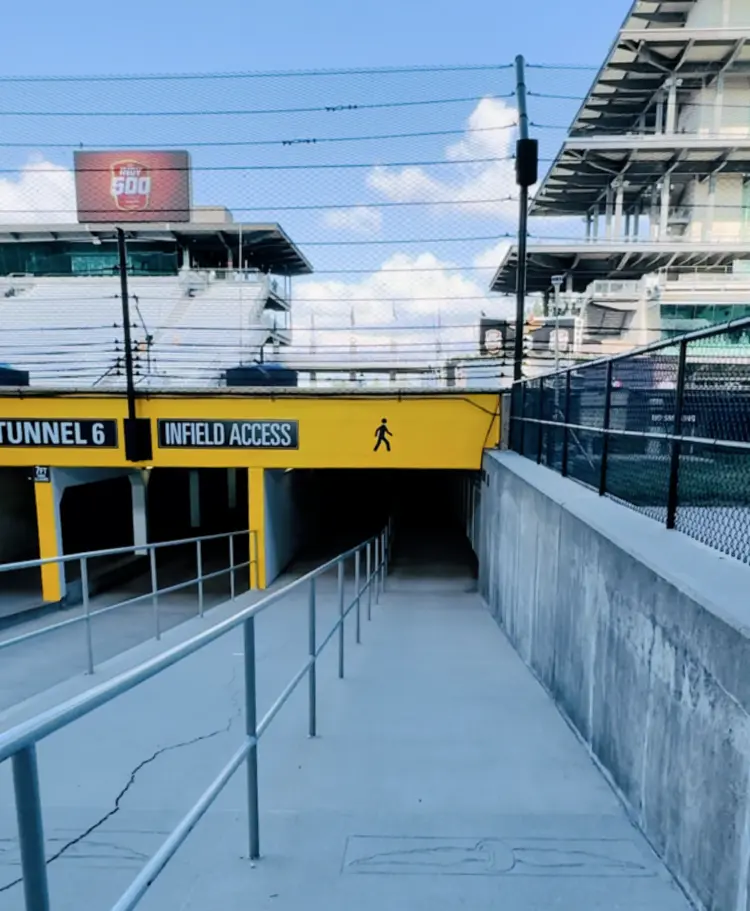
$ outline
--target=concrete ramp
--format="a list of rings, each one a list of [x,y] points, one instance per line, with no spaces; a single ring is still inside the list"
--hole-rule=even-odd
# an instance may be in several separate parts
[[[319,738],[306,738],[306,694],[301,687],[259,746],[262,860],[248,862],[244,779],[238,774],[143,900],[143,909],[380,911],[384,909],[549,911],[687,911],[688,905],[552,703],[507,642],[473,588],[474,580],[460,565],[427,567],[422,558],[419,585],[413,562],[396,560],[387,593],[363,627],[363,645],[354,646],[352,622],[347,630],[347,678],[336,680],[335,649],[326,654],[319,667]],[[227,758],[242,733],[242,638],[237,631],[39,745],[48,847],[52,907],[57,911],[95,911],[110,906]],[[270,705],[306,654],[305,598],[301,595],[257,618],[258,679],[261,712]],[[23,908],[20,888],[8,886],[19,874],[8,762],[0,770],[0,911]],[[335,613],[335,579],[319,583],[320,630],[327,629]],[[190,621],[168,636],[189,636],[198,621]]]

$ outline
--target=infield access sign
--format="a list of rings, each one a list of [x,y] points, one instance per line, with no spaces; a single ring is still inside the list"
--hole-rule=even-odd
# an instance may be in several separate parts
[[[116,222],[189,222],[191,202],[190,181],[190,159],[188,151],[145,151],[75,151],[74,156],[78,219],[79,223]]]
[[[160,419],[158,423],[159,448],[201,449],[299,449],[298,421],[246,420],[207,420],[203,421]]]

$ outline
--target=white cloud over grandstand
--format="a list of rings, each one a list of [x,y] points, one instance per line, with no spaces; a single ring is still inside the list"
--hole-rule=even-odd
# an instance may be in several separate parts
[[[367,181],[369,187],[393,202],[452,202],[446,208],[460,211],[465,214],[490,215],[510,218],[515,216],[518,204],[504,198],[516,195],[514,164],[510,157],[515,146],[517,111],[500,99],[483,98],[467,118],[465,134],[462,139],[446,148],[445,159],[456,163],[455,167],[435,169],[431,172],[417,166],[394,168],[378,166],[368,174]],[[495,159],[490,161],[476,161],[476,159]],[[446,170],[451,177],[442,176]]]
[[[28,161],[17,174],[0,175],[0,222],[7,224],[36,223],[61,223],[76,221],[76,208],[74,176],[70,169],[50,162],[39,155]]]
[[[319,359],[350,361],[350,347],[362,361],[396,357],[405,361],[435,358],[438,339],[444,356],[476,356],[478,349],[479,321],[482,315],[495,316],[509,315],[512,309],[507,300],[487,292],[488,272],[482,271],[472,278],[453,263],[441,260],[429,251],[416,254],[397,253],[385,260],[380,268],[356,281],[305,279],[296,284],[293,314],[295,350],[302,357],[313,349]]]
[[[323,218],[324,223],[327,227],[338,230],[346,231],[359,235],[379,235],[382,225],[382,214],[379,209],[367,206],[357,206],[352,208],[336,209],[326,212]]]

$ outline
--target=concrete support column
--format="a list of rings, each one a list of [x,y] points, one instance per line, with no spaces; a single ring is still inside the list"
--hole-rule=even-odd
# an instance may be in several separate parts
[[[200,476],[198,470],[190,470],[189,475],[190,524],[192,529],[200,528],[201,521],[200,498]]]
[[[655,134],[659,135],[663,133],[664,109],[664,102],[663,97],[660,92],[656,106]]]
[[[675,133],[677,122],[677,79],[672,77],[669,81],[668,90],[666,120],[666,133],[671,135]]]
[[[600,214],[599,209],[599,205],[597,204],[594,210],[593,223],[593,239],[597,240],[599,236],[599,220]]]
[[[623,219],[624,197],[624,186],[622,181],[619,181],[616,188],[615,208],[614,236],[618,239],[622,238],[623,234]]]
[[[658,189],[656,184],[652,184],[649,207],[649,219],[650,239],[655,241],[658,237]]]
[[[713,234],[715,215],[716,190],[717,178],[716,174],[711,174],[709,178],[708,185],[707,203],[705,213],[703,228],[703,240],[708,241],[713,238]]]
[[[715,96],[713,114],[713,133],[718,136],[722,130],[724,91],[724,74],[720,73],[716,80]]]
[[[34,485],[40,558],[45,559],[59,556],[63,554],[60,508],[63,490],[55,478],[56,470],[50,467],[46,472],[47,480],[36,480]],[[63,564],[47,564],[41,567],[42,598],[45,602],[56,603],[62,600],[66,593],[65,573]]]
[[[587,240],[591,240],[592,230],[592,214],[589,210],[586,215],[585,221],[586,231],[585,235]]]
[[[607,240],[612,239],[613,202],[613,193],[611,185],[606,188],[605,213],[605,235]]]
[[[148,471],[131,473],[129,477],[131,487],[133,527],[133,544],[140,548],[135,552],[140,555],[146,555],[148,552],[145,546],[148,542],[147,523],[147,511],[146,500],[148,476]]]
[[[250,589],[266,589],[266,515],[265,472],[264,468],[248,468],[248,485],[250,546]]]
[[[669,174],[665,174],[663,178],[661,190],[660,209],[659,234],[659,240],[663,242],[667,240],[668,232],[668,221],[670,197],[671,185],[671,178]]]

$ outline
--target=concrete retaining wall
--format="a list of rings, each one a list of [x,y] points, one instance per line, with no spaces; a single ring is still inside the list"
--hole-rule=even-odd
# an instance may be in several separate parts
[[[485,455],[479,548],[481,591],[496,619],[608,772],[654,846],[697,903],[712,911],[748,911],[750,852],[750,715],[750,569],[548,470],[509,452]]]

